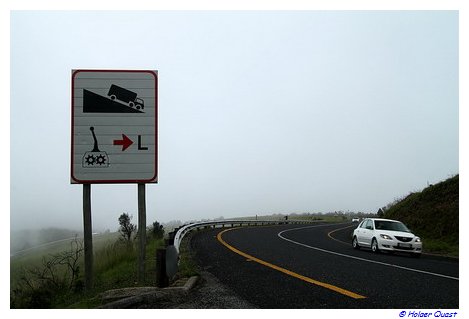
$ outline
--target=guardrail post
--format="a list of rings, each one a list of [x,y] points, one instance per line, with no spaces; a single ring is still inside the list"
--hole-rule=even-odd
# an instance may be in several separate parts
[[[157,287],[161,288],[168,287],[169,283],[169,281],[168,277],[166,273],[166,249],[164,248],[158,248],[156,252],[156,283]]]
[[[177,229],[176,229],[173,231],[168,233],[168,245],[174,245],[175,233],[176,235]]]

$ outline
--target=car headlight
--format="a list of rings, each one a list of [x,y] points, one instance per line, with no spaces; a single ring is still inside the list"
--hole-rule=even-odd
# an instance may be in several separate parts
[[[388,240],[392,240],[392,237],[388,235],[384,234],[380,234],[380,238],[381,237],[384,239]]]
[[[418,237],[416,237],[415,240],[415,242],[421,242],[421,239]]]

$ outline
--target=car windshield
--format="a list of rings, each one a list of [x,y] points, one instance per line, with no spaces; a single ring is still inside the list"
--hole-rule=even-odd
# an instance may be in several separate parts
[[[410,232],[410,231],[404,224],[400,222],[388,221],[381,221],[377,220],[376,219],[375,224],[376,229],[383,230],[399,231],[406,232]]]

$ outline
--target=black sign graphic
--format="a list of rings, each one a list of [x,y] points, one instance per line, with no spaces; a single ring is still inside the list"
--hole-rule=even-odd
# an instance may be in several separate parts
[[[144,105],[144,101],[134,92],[113,84],[112,84],[106,97],[85,89],[83,89],[83,112],[86,113],[143,113]]]
[[[94,146],[92,150],[93,151],[87,152],[85,153],[82,160],[82,167],[85,168],[108,167],[109,165],[109,158],[106,152],[102,151],[99,150],[98,143],[96,136],[94,132],[94,127],[90,127],[94,141]]]

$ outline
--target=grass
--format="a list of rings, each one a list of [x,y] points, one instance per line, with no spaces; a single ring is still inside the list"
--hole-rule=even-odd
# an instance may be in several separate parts
[[[179,277],[189,277],[199,275],[199,271],[194,258],[192,251],[190,249],[189,245],[192,234],[190,234],[184,238],[180,246],[180,259],[178,273]]]
[[[325,214],[321,215],[299,215],[291,217],[289,217],[289,220],[308,220],[325,222],[332,223],[338,223],[346,221],[348,221],[348,219],[346,216],[340,215],[337,216],[329,214]]]
[[[41,267],[44,258],[48,258],[52,255],[69,250],[72,240],[67,241],[63,241],[49,245],[43,246],[32,250],[25,254],[21,254],[10,257],[10,285],[12,286],[20,280],[20,278],[23,274],[25,267],[30,269],[36,267]],[[109,233],[93,237],[93,250],[96,256],[95,258],[95,262],[100,262],[101,251],[106,249],[110,245],[118,239],[118,233]]]
[[[384,213],[384,217],[399,220],[403,222],[415,233],[422,238],[424,246],[424,252],[434,253],[447,255],[455,257],[459,255],[459,174],[435,185],[431,185],[419,192],[413,192],[401,199],[397,200],[388,206]]]
[[[156,248],[164,246],[164,241],[153,239],[147,241],[145,265],[145,282],[138,282],[137,268],[138,264],[137,242],[126,244],[115,240],[118,237],[114,234],[105,240],[99,240],[94,242],[94,268],[93,279],[94,285],[92,290],[85,292],[79,289],[75,291],[63,290],[31,289],[23,294],[24,300],[17,299],[13,305],[19,305],[20,308],[27,307],[28,303],[35,308],[41,307],[52,308],[93,308],[101,303],[95,297],[100,293],[110,289],[140,286],[154,286],[156,278]],[[11,302],[14,295],[12,290],[20,286],[22,276],[32,278],[32,274],[24,270],[42,266],[42,258],[47,258],[52,254],[45,251],[10,259],[10,296]],[[82,257],[79,267],[84,270]],[[54,246],[51,252],[59,249]],[[70,249],[67,245],[61,248]],[[62,268],[59,272],[66,272]]]
[[[459,253],[459,246],[457,245],[451,244],[444,241],[432,239],[431,238],[427,238],[423,240],[424,247],[424,251],[430,253],[452,257],[458,257]]]
[[[100,300],[95,297],[100,293],[112,289],[140,286],[154,286],[156,281],[156,249],[164,246],[163,240],[149,240],[146,245],[145,274],[145,282],[138,282],[137,265],[137,249],[136,242],[130,245],[119,242],[117,233],[111,233],[93,238],[94,262],[94,288],[90,291],[84,292],[78,289],[74,291],[67,290],[53,291],[49,289],[34,290],[27,297],[36,302],[33,307],[64,308],[93,308],[100,305]],[[386,209],[384,217],[401,220],[423,239],[424,251],[449,256],[459,256],[459,174],[443,182],[428,187],[420,192],[412,193],[401,199],[396,201]],[[14,296],[13,291],[27,274],[24,270],[42,266],[43,258],[70,249],[70,242],[62,241],[50,246],[45,246],[22,255],[10,257],[10,301]],[[190,277],[199,273],[189,247],[190,235],[184,240],[180,248],[180,258],[179,277]],[[320,214],[322,215],[297,214],[289,216],[289,220],[302,219],[308,219],[329,222],[342,222],[347,219],[344,215]],[[259,220],[264,219],[269,219],[269,216],[259,216]],[[83,269],[82,261],[79,268]]]
[[[332,223],[337,222],[337,223],[346,221],[350,218],[344,215],[336,215],[331,213],[323,214],[318,213],[314,214],[305,213],[303,214],[299,214],[279,215],[281,214],[267,215],[252,216],[232,218],[234,219],[247,220],[260,220],[258,221],[267,220],[281,220],[281,221],[285,220],[285,216],[288,216],[288,220],[310,220],[315,221],[330,222]]]

